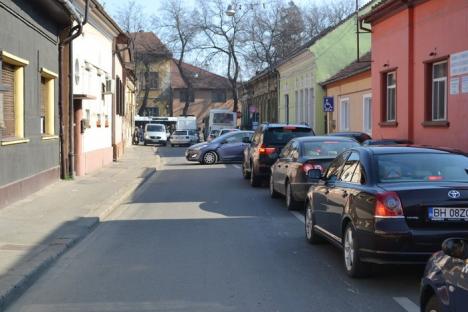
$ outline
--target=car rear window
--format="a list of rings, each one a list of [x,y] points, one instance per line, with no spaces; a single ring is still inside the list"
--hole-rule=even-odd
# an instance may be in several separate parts
[[[359,143],[352,141],[345,141],[328,140],[324,141],[315,141],[303,142],[303,157],[314,157],[318,156],[325,157],[329,156],[330,157],[335,157],[342,152],[350,148],[360,146]]]
[[[187,135],[187,131],[175,131],[175,133],[173,134],[178,135]]]
[[[150,132],[163,132],[165,131],[163,126],[159,125],[148,125],[147,127],[147,131]]]
[[[380,183],[407,182],[435,182],[439,181],[454,182],[468,182],[468,157],[462,155],[452,154],[418,153],[403,153],[401,154],[386,154],[377,156],[378,170],[378,175]]]
[[[285,145],[293,138],[305,136],[313,135],[312,129],[303,127],[286,126],[284,127],[280,127],[268,128],[264,135],[264,143],[268,145],[268,144],[277,145]]]

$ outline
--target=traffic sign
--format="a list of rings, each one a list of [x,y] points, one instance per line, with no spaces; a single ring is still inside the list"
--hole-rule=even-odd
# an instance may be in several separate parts
[[[324,97],[323,100],[323,111],[326,112],[333,112],[334,110],[334,98],[332,97]]]

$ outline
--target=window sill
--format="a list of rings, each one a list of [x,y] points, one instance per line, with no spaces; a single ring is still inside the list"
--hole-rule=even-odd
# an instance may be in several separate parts
[[[396,121],[383,121],[385,122],[380,122],[379,125],[381,127],[396,127],[398,126],[398,122]]]
[[[59,136],[57,135],[44,135],[40,138],[44,141],[50,140],[54,140],[59,139]]]
[[[433,127],[444,128],[448,128],[450,125],[451,124],[447,121],[425,121],[420,124],[424,127]]]
[[[0,145],[3,146],[13,145],[18,144],[22,144],[27,143],[31,140],[27,139],[8,139],[10,140],[6,140],[0,141]]]

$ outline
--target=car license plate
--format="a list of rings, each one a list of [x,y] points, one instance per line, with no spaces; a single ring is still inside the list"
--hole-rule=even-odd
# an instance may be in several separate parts
[[[429,219],[435,221],[443,221],[447,220],[452,221],[468,221],[468,208],[445,207],[430,207],[428,213],[429,215]]]

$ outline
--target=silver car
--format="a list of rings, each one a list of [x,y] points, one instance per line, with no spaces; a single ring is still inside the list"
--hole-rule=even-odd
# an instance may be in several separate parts
[[[190,145],[197,143],[198,139],[198,137],[195,130],[177,130],[173,132],[173,133],[170,137],[170,142],[171,146]]]

